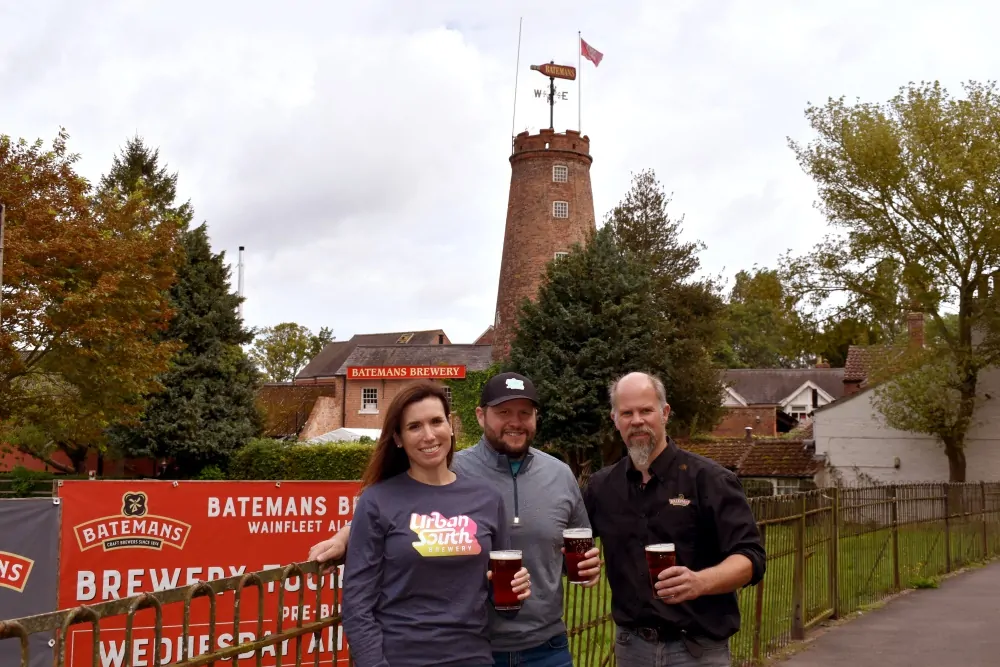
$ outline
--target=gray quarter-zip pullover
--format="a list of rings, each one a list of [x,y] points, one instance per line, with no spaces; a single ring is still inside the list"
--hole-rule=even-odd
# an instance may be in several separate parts
[[[510,538],[511,548],[522,551],[523,564],[530,572],[532,593],[514,618],[503,618],[490,608],[490,637],[492,651],[519,651],[534,647],[561,633],[566,632],[563,616],[563,556],[560,550],[563,544],[562,531],[567,528],[591,527],[578,483],[567,465],[554,457],[531,447],[516,472],[512,471],[508,457],[495,451],[483,438],[477,444],[454,455],[452,469],[456,474],[481,479],[500,491],[503,495]]]

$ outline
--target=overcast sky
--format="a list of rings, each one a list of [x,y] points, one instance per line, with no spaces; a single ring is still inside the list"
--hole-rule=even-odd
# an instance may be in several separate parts
[[[339,340],[355,334],[443,327],[454,343],[471,342],[493,319],[509,182],[510,131],[548,127],[548,107],[532,93],[548,81],[528,66],[548,62],[577,65],[577,31],[605,56],[599,67],[582,61],[582,131],[591,137],[593,190],[598,222],[622,198],[635,171],[652,167],[672,198],[671,213],[685,216],[685,235],[708,244],[701,258],[706,273],[727,275],[755,264],[772,265],[786,248],[805,251],[824,234],[825,222],[813,208],[816,188],[797,166],[786,139],[809,140],[803,109],[832,97],[884,101],[909,81],[938,79],[958,94],[962,80],[995,78],[1000,65],[995,33],[999,11],[987,2],[742,1],[702,0],[497,2],[448,0],[231,1],[0,0],[0,134],[50,141],[64,125],[85,176],[96,182],[127,138],[138,132],[179,175],[179,191],[209,228],[214,249],[235,263],[238,245],[246,245],[246,319],[252,327],[295,321],[315,330],[330,325]],[[578,128],[577,83],[563,82],[570,100],[556,106],[556,131]],[[516,118],[512,117],[519,16],[523,18]]]

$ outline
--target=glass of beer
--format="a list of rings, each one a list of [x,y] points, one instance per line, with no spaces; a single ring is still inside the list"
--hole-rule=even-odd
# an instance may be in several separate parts
[[[661,572],[676,565],[675,545],[671,543],[662,543],[645,546],[645,554],[654,598],[658,598],[655,585]]]
[[[521,602],[513,590],[512,581],[514,577],[522,567],[522,552],[518,550],[490,551],[490,569],[492,573],[491,582],[494,608],[499,611],[512,611],[521,609]]]
[[[591,528],[571,528],[563,531],[567,579],[568,583],[579,584],[584,583],[588,580],[579,573],[579,563],[585,559],[585,553],[594,547],[594,543]]]

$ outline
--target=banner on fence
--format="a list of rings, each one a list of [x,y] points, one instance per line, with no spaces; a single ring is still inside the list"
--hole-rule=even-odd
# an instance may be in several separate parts
[[[57,585],[59,545],[59,519],[60,507],[52,498],[36,499],[0,499],[0,619],[12,619],[55,611],[57,607]],[[30,654],[32,658],[30,667],[40,667],[53,664],[53,650],[49,645],[52,634],[37,634],[29,637]],[[15,667],[20,664],[20,645],[18,639],[0,640],[0,667]]]
[[[359,486],[358,482],[79,481],[64,481],[58,490],[63,502],[59,596],[60,608],[91,604],[288,565],[306,560],[310,547],[350,523]],[[217,596],[215,641],[210,645],[208,600],[197,597],[191,605],[190,635],[182,653],[183,603],[169,604],[163,608],[163,632],[158,649],[162,666],[258,638],[258,590],[248,586],[241,597],[239,637],[233,633],[233,593]],[[276,633],[279,615],[286,630],[297,624],[300,581],[294,578],[286,583],[282,609],[278,607],[278,583],[264,584],[264,635]],[[122,667],[125,663],[125,614],[101,621],[98,667]],[[132,667],[150,667],[154,662],[154,610],[138,611],[130,654]],[[303,661],[312,664],[318,651],[321,664],[332,665],[335,646],[341,663],[348,661],[342,634],[337,627],[326,629],[318,643],[311,634],[302,639]],[[329,614],[334,599],[332,574],[324,577],[321,609],[316,609],[315,577],[307,577],[302,620],[308,623]],[[91,666],[92,630],[86,625],[76,625],[67,640],[67,666]],[[263,667],[275,665],[278,650],[285,654],[283,665],[295,660],[295,640],[263,650]]]

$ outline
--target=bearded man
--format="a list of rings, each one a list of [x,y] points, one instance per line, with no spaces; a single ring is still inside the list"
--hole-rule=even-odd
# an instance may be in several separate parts
[[[766,556],[757,525],[739,480],[732,472],[713,461],[679,448],[665,433],[670,410],[662,380],[645,373],[630,373],[610,385],[611,416],[628,449],[628,456],[592,475],[583,493],[594,536],[602,540],[608,580],[612,595],[612,616],[616,625],[615,654],[620,667],[634,667],[666,664],[677,666],[730,666],[728,639],[740,629],[740,618],[736,590],[759,582],[764,575]],[[677,564],[661,570],[647,560],[646,547],[653,553],[672,554]]]
[[[532,596],[524,601],[516,616],[502,616],[490,608],[490,637],[495,667],[573,667],[563,616],[563,530],[590,527],[578,481],[564,462],[531,446],[535,436],[538,400],[535,388],[530,379],[517,373],[503,373],[493,377],[484,385],[476,415],[484,434],[476,445],[455,453],[451,469],[458,475],[473,477],[500,490],[504,498],[512,548],[522,552],[522,564],[530,572]],[[348,527],[312,547],[308,560],[328,561],[344,556],[349,536]],[[598,583],[601,569],[599,549],[593,547],[577,567],[585,582],[581,586],[592,587]]]

